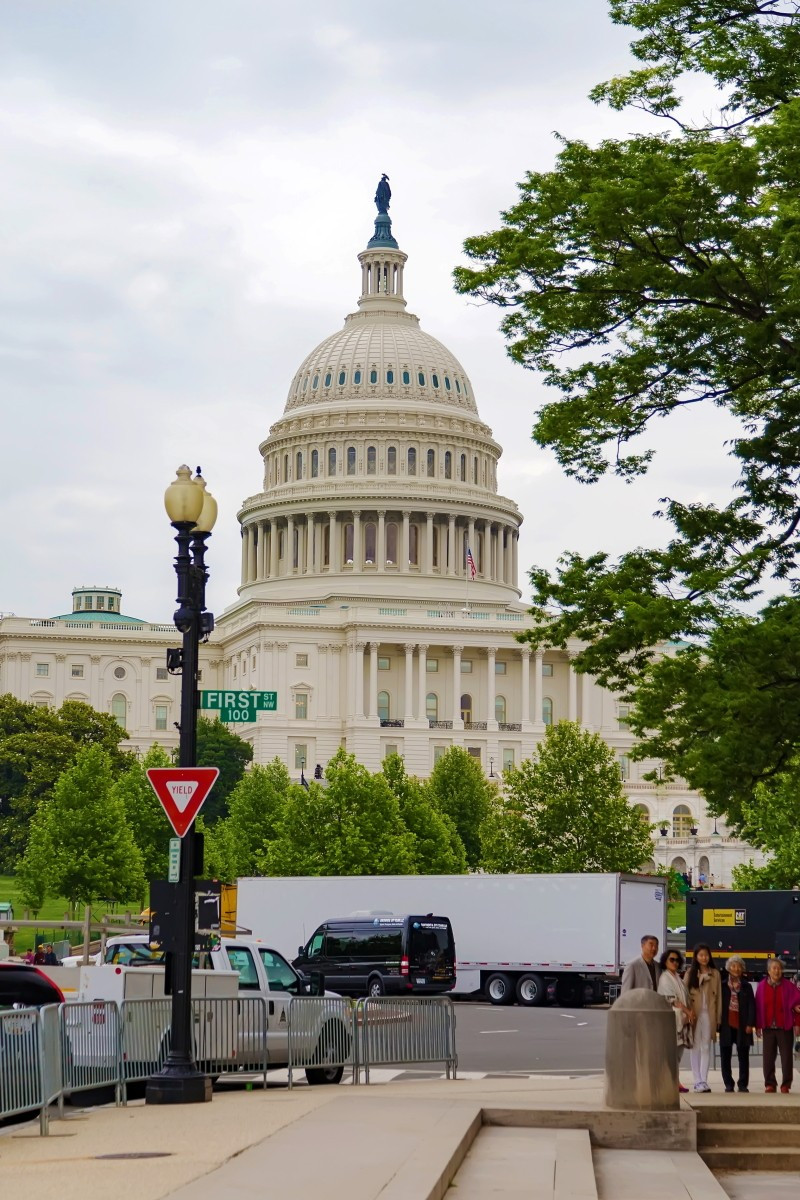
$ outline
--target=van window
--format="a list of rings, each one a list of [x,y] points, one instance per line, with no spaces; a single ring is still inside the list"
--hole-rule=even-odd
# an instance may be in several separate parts
[[[402,929],[377,929],[373,927],[364,927],[353,931],[352,956],[359,959],[399,959],[402,952]]]
[[[289,992],[293,994],[298,994],[298,977],[294,970],[282,956],[276,952],[265,948],[259,948],[259,953],[269,982],[270,990]]]
[[[422,920],[411,920],[409,924],[409,959],[414,962],[445,960],[452,963],[454,956],[454,946],[451,928],[448,921]]]
[[[353,949],[353,932],[349,929],[339,929],[333,930],[329,929],[326,934],[325,957],[333,958],[351,957]]]
[[[316,932],[312,937],[308,945],[307,958],[319,957],[322,951],[324,935],[324,929]]]
[[[230,966],[239,973],[239,989],[259,990],[260,985],[256,966],[251,953],[247,948],[226,947],[226,953]]]

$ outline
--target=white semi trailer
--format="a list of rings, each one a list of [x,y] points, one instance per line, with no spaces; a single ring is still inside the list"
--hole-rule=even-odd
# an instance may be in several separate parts
[[[436,913],[450,918],[455,939],[457,979],[453,995],[482,994],[496,1006],[516,1002],[529,1007],[544,1004],[551,989],[560,1005],[581,1005],[590,994],[600,999],[607,980],[618,978],[626,962],[640,953],[641,936],[651,932],[665,945],[667,900],[664,880],[654,876],[613,874],[476,875],[241,878],[238,884],[238,921],[258,937],[266,939],[291,958],[324,920],[371,913]]]

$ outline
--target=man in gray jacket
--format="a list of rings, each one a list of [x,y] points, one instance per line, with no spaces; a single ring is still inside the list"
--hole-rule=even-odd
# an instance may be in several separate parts
[[[659,944],[658,938],[654,935],[646,934],[641,938],[641,956],[628,962],[624,969],[621,985],[621,993],[637,988],[643,988],[656,991],[661,969],[655,960],[658,952]]]

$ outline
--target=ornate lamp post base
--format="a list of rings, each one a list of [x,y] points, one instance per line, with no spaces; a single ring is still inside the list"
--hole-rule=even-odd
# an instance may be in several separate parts
[[[162,1074],[151,1076],[146,1085],[145,1099],[147,1104],[180,1104],[209,1102],[212,1098],[212,1081],[210,1077],[196,1072],[172,1072],[166,1071]]]

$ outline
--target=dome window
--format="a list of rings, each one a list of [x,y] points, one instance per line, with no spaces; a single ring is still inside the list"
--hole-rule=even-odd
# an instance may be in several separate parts
[[[462,453],[460,457],[460,480],[465,483],[467,479],[467,474],[466,455]]]
[[[432,376],[432,384],[435,389],[439,389],[439,382],[438,375],[434,373]]]
[[[376,450],[375,446],[369,446],[367,449],[367,475],[376,475]]]
[[[452,455],[450,451],[445,451],[444,463],[445,479],[452,479]]]
[[[456,391],[460,394],[461,390],[460,384],[458,379],[456,377],[455,382]]]
[[[338,377],[338,382],[339,386],[343,386],[346,382],[346,370],[340,370]]]
[[[354,373],[354,384],[359,385],[362,379],[362,373],[360,369],[357,369]]]
[[[418,380],[419,386],[425,387],[425,375],[421,370],[418,374]]]
[[[404,370],[402,373],[402,381],[404,385],[408,386],[410,383],[410,374],[408,370]]]
[[[325,376],[324,381],[324,385],[326,388],[330,387],[332,379],[332,375],[329,371]]]
[[[306,377],[303,382],[303,392],[306,392],[308,385],[308,377]]]
[[[392,475],[396,475],[397,467],[397,451],[395,446],[389,446],[387,449],[387,474]],[[396,555],[391,557],[396,557]]]
[[[318,477],[319,469],[319,457],[318,450],[314,449],[311,455],[311,477],[314,478]]]
[[[347,449],[347,475],[356,475],[356,450],[354,446],[349,446]]]
[[[328,453],[328,476],[336,476],[336,448],[330,447]]]
[[[378,374],[377,370],[373,368],[370,372],[370,384],[377,384],[378,380]]]
[[[303,459],[302,452],[298,451],[296,454],[296,459],[295,478],[299,480],[303,479]]]
[[[312,383],[312,390],[316,390],[318,388],[319,380],[319,375],[314,375]]]
[[[445,375],[444,381],[446,390],[450,391],[451,389],[451,382],[449,377]]]
[[[436,457],[435,452],[432,448],[427,451],[427,477],[435,477],[436,467]]]
[[[407,452],[407,474],[410,476],[416,476],[417,470],[417,453],[415,448],[409,448]]]
[[[388,369],[386,373],[386,380],[387,384],[394,384],[394,373],[392,369]]]

